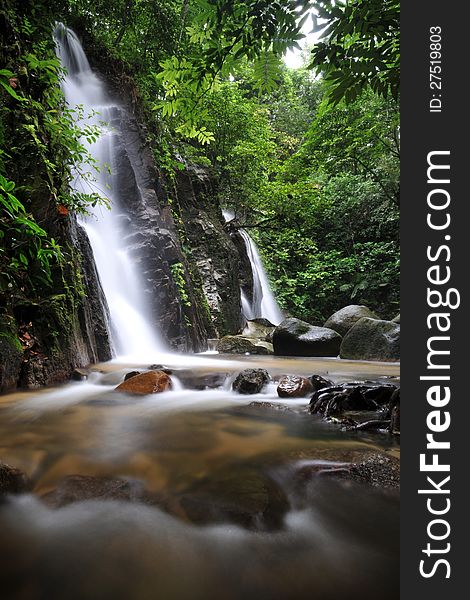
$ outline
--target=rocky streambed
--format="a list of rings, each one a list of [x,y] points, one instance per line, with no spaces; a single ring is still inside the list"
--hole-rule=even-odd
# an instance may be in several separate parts
[[[155,588],[165,598],[211,598],[222,597],[303,598],[373,597],[396,598],[398,586],[399,433],[398,365],[323,359],[282,359],[269,356],[229,357],[179,357],[168,355],[152,365],[107,363],[74,375],[78,380],[62,387],[0,396],[0,555],[8,557],[0,582],[11,597],[83,598],[92,595],[102,598],[151,598]]]

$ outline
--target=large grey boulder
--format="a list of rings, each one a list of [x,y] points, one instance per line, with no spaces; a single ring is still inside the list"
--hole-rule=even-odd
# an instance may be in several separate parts
[[[349,331],[343,339],[340,354],[341,358],[360,360],[391,361],[399,361],[400,357],[400,325],[391,321],[379,320],[364,317],[357,322]]]
[[[331,329],[313,326],[305,322],[295,318],[287,318],[278,325],[274,331],[273,338],[274,354],[284,356],[308,356],[312,357],[333,356],[338,356],[342,339],[339,334]]]
[[[324,327],[332,329],[344,337],[348,331],[352,328],[359,319],[366,317],[373,319],[379,319],[380,317],[374,313],[368,308],[362,305],[349,305],[332,314],[325,323]]]

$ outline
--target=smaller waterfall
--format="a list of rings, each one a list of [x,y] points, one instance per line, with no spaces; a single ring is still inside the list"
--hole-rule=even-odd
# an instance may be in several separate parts
[[[247,319],[264,318],[277,326],[284,318],[282,312],[272,292],[267,275],[261,260],[256,244],[244,229],[240,227],[239,232],[244,241],[252,272],[253,282],[253,298],[251,303],[242,289],[241,292],[242,312]],[[223,214],[226,221],[229,221],[234,218],[234,213],[224,209]]]

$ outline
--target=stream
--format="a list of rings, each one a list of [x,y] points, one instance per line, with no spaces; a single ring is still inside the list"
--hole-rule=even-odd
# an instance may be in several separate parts
[[[269,384],[259,395],[243,396],[229,390],[234,375],[247,366],[267,368],[272,376],[285,372],[324,375],[335,381],[357,380],[390,381],[398,377],[398,365],[325,359],[287,359],[271,357],[182,356],[169,354],[158,357],[173,371],[173,391],[138,397],[113,391],[128,371],[148,366],[115,361],[94,366],[87,381],[71,383],[54,388],[8,394],[0,397],[0,458],[25,472],[32,480],[30,492],[8,497],[0,507],[0,557],[2,590],[11,590],[11,598],[189,599],[234,598],[313,598],[326,599],[370,597],[398,598],[399,497],[397,491],[387,491],[324,475],[328,470],[338,468],[378,451],[399,457],[399,446],[387,435],[345,432],[307,412],[308,399],[278,399],[275,384]]]

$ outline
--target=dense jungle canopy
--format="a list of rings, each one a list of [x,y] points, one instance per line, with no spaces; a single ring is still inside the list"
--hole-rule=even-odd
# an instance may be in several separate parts
[[[90,194],[71,193],[70,183],[78,166],[90,160],[81,141],[82,134],[91,139],[97,134],[92,125],[84,131],[77,123],[80,116],[66,108],[60,87],[61,68],[55,54],[51,31],[56,21],[63,21],[85,39],[88,52],[121,74],[122,84],[131,90],[159,168],[170,178],[188,163],[207,169],[213,178],[220,205],[233,210],[239,223],[248,229],[258,244],[280,304],[288,313],[317,324],[338,308],[350,303],[366,304],[388,319],[398,312],[399,280],[399,3],[394,0],[352,0],[347,2],[290,0],[60,0],[1,1],[0,28],[3,33],[0,73],[0,285],[1,307],[23,298],[40,299],[49,285],[75,267],[73,249],[61,247],[48,233],[46,208],[37,207],[45,199],[60,211],[83,212],[89,203],[106,202],[105,191],[92,189]],[[319,29],[321,38],[312,48],[303,50],[304,67],[290,70],[281,59],[287,49],[302,47],[306,23]]]

